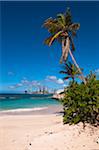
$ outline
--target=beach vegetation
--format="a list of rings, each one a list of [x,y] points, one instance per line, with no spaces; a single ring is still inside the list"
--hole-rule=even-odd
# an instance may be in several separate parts
[[[62,98],[62,102],[64,109],[63,121],[65,125],[66,124],[68,123],[71,124],[76,124],[80,122],[83,122],[83,124],[88,123],[92,124],[93,125],[99,125],[99,80],[97,80],[95,74],[91,73],[86,77],[87,82],[86,85],[83,83],[77,83],[76,81],[74,82],[70,82],[69,86],[67,87],[65,91],[65,96],[63,100]]]

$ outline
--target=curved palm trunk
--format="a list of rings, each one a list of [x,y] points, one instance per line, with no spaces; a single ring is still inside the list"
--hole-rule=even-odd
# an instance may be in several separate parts
[[[81,75],[82,79],[84,83],[85,85],[86,83],[86,81],[84,76],[81,70],[74,57],[69,47],[69,53],[74,63]]]
[[[60,61],[61,64],[63,62],[65,50],[64,45],[65,40],[63,38],[62,43],[62,55]]]
[[[64,43],[65,51],[64,56],[64,60],[68,60],[67,59],[69,51],[70,43],[69,37],[67,37],[65,42],[67,43]]]
[[[86,84],[86,81],[84,76],[81,70],[74,57],[70,49],[70,41],[68,36],[67,38],[62,40],[62,52],[61,63],[64,59],[65,62],[67,60],[68,54],[69,53],[72,59],[72,60],[77,68],[81,75],[81,79],[83,80],[84,84]],[[66,43],[66,44],[65,45],[65,43]]]
[[[62,51],[61,62],[63,62],[63,60],[66,60],[68,56],[69,49],[70,45],[69,37],[66,38],[68,39],[63,39],[62,42]],[[66,44],[65,45],[65,43],[66,43]]]

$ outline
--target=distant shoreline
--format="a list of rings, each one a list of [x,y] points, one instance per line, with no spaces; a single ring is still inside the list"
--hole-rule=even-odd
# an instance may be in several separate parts
[[[0,100],[4,99],[2,100],[7,99],[14,98],[12,99],[17,98],[22,98],[26,97],[24,98],[29,97],[27,98],[31,97],[29,98],[34,97],[52,97],[53,94],[42,94],[38,93],[40,94],[32,93],[33,94],[26,93],[28,94],[22,93],[0,93]]]

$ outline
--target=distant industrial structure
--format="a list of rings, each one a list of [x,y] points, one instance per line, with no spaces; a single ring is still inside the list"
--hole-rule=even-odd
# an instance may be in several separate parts
[[[46,94],[55,93],[56,90],[50,89],[48,87],[44,86],[38,86],[38,89],[34,91],[33,92],[32,88],[28,88],[30,89],[24,91],[25,94]]]

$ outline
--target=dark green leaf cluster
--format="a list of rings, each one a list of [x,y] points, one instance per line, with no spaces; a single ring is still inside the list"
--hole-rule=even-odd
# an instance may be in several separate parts
[[[89,74],[87,78],[87,83],[86,85],[82,83],[78,84],[77,82],[71,82],[69,86],[65,91],[65,96],[63,100],[62,99],[62,103],[64,107],[64,112],[63,121],[66,125],[66,123],[72,124],[76,124],[80,122],[87,123],[89,123],[93,125],[99,125],[99,80],[96,80],[96,78],[94,74]]]

